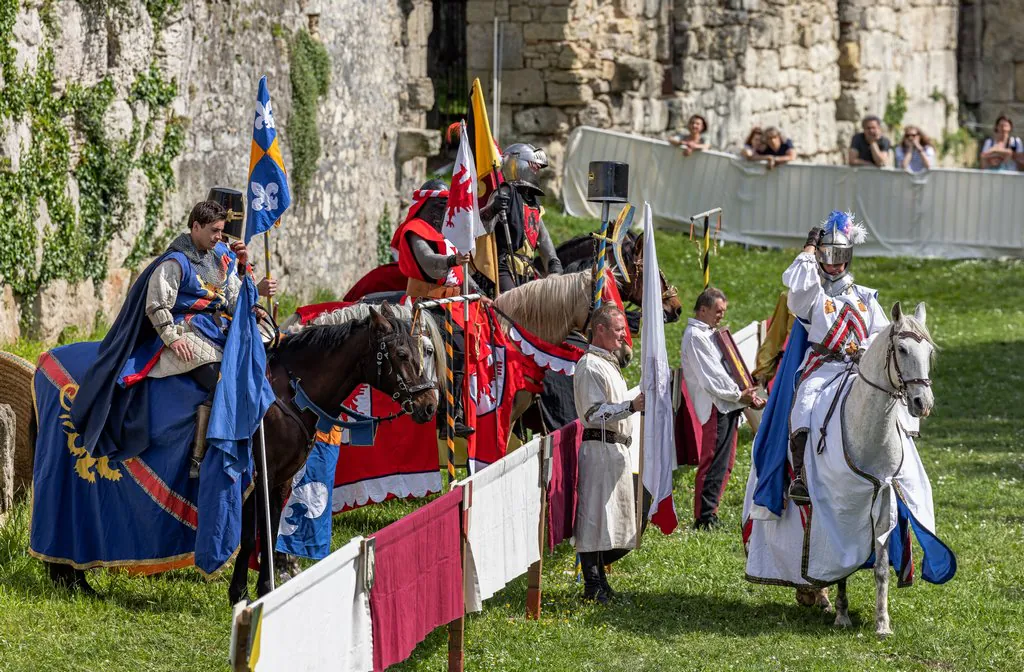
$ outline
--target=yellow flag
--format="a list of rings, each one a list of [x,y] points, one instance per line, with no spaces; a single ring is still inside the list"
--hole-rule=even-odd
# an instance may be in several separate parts
[[[473,148],[479,184],[479,197],[481,205],[486,203],[491,194],[501,182],[501,157],[491,132],[481,85],[479,79],[474,79],[471,90],[469,118],[467,122],[467,132],[473,141]],[[477,238],[476,251],[473,257],[473,267],[494,283],[496,296],[498,292],[498,264],[495,237],[492,233]]]

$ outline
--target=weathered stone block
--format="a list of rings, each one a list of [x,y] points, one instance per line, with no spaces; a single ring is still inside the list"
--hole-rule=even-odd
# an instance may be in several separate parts
[[[530,7],[524,6],[516,6],[510,8],[510,20],[513,22],[528,23],[532,21],[532,11]]]
[[[553,24],[564,23],[569,21],[570,7],[566,6],[549,6],[544,8],[540,18],[540,22]]]
[[[407,84],[408,104],[411,109],[416,110],[429,110],[433,108],[435,102],[435,98],[433,81],[428,78],[418,78],[411,81]]]
[[[540,72],[532,69],[506,70],[502,76],[502,101],[511,104],[540,104],[545,102],[544,83]]]
[[[553,41],[560,41],[566,39],[569,35],[569,26],[564,23],[553,23],[547,24],[539,23],[531,26],[525,37],[527,43],[540,40]]]
[[[13,505],[14,499],[14,461],[16,430],[16,416],[10,405],[0,403],[0,525],[4,522],[9,511]]]
[[[586,103],[593,99],[593,90],[588,86],[584,84],[561,84],[553,82],[548,82],[546,86],[547,98],[547,102],[552,105],[576,105]]]
[[[17,341],[20,336],[20,307],[15,300],[10,286],[4,285],[0,290],[0,345],[10,343]]]
[[[418,128],[403,128],[398,131],[395,153],[395,161],[400,164],[415,158],[434,156],[440,151],[441,139],[441,131]]]
[[[557,64],[559,68],[565,70],[580,69],[586,67],[590,59],[590,52],[581,45],[570,43],[564,46],[559,54]]]
[[[114,322],[131,287],[131,271],[126,268],[113,268],[108,270],[107,276],[100,285],[98,300],[99,304],[98,309],[101,315],[101,319],[108,325]]]
[[[569,129],[568,118],[564,111],[551,107],[536,107],[523,110],[514,115],[514,125],[517,132],[523,134],[530,134],[547,135],[567,133]]]
[[[502,32],[503,45],[502,50],[502,67],[506,70],[524,68],[524,27],[520,24],[511,23],[503,25]]]
[[[1024,102],[1024,61],[1019,61],[1015,63],[1015,99],[1019,102]]]
[[[613,125],[607,98],[592,101],[578,113],[578,121],[580,125],[586,125],[601,128],[609,128]]]
[[[35,320],[31,336],[47,344],[55,343],[63,330],[68,327],[75,327],[81,335],[90,334],[93,328],[99,305],[92,281],[88,280],[72,284],[63,279],[54,281],[41,290],[33,302],[32,309]]]

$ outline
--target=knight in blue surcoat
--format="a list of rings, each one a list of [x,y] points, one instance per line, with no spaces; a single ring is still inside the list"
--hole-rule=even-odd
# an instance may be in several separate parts
[[[804,455],[810,429],[812,411],[821,400],[823,390],[839,377],[857,366],[861,355],[878,333],[888,326],[889,321],[877,298],[877,291],[854,283],[850,269],[854,245],[866,239],[866,231],[851,213],[834,211],[822,224],[811,229],[802,251],[783,274],[783,282],[788,288],[788,309],[805,327],[810,345],[801,365],[790,418],[790,447],[795,475],[789,490],[789,498],[799,504],[809,503],[809,496],[803,475]]]
[[[91,455],[103,454],[111,445],[120,447],[108,457],[124,460],[144,450],[147,423],[140,383],[146,379],[188,374],[208,393],[205,401],[197,407],[195,440],[193,445],[191,476],[195,478],[206,451],[206,432],[228,329],[244,276],[251,272],[246,245],[239,240],[228,245],[222,240],[229,211],[216,200],[197,202],[188,217],[188,231],[177,236],[162,255],[145,269],[133,286],[118,317],[100,348],[98,357],[86,376],[72,406],[72,419]],[[257,285],[260,296],[273,296],[276,292],[276,280],[266,278]],[[109,441],[98,441],[104,435]]]

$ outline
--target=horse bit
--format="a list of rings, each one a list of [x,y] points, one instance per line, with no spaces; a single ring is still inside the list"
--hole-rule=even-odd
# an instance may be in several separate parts
[[[900,368],[898,359],[895,355],[897,339],[910,338],[920,343],[925,340],[924,336],[916,332],[910,331],[902,331],[897,333],[891,331],[887,348],[885,369],[887,380],[893,390],[888,390],[872,382],[861,372],[860,376],[868,385],[885,393],[894,401],[906,400],[907,385],[918,384],[929,388],[933,382],[929,378],[904,379]],[[892,380],[892,369],[895,369],[896,381]]]
[[[376,354],[377,378],[377,389],[381,389],[382,372],[385,362],[388,367],[388,372],[396,378],[398,389],[392,395],[392,399],[400,404],[403,412],[407,414],[413,414],[413,396],[434,386],[433,384],[426,382],[416,385],[409,385],[402,374],[393,364],[387,348],[387,343],[398,339],[398,334],[381,337],[379,341],[379,347]],[[401,414],[397,414],[381,420],[392,419]]]

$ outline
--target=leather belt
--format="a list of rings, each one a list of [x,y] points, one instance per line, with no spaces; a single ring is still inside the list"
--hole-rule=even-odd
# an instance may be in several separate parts
[[[600,441],[606,443],[612,443],[621,444],[627,447],[631,446],[632,436],[627,436],[611,430],[604,430],[596,428],[584,428],[582,435],[582,441]]]
[[[834,361],[843,361],[845,358],[845,353],[840,351],[832,350],[818,343],[812,343],[810,347],[817,354],[824,357],[826,359]]]

